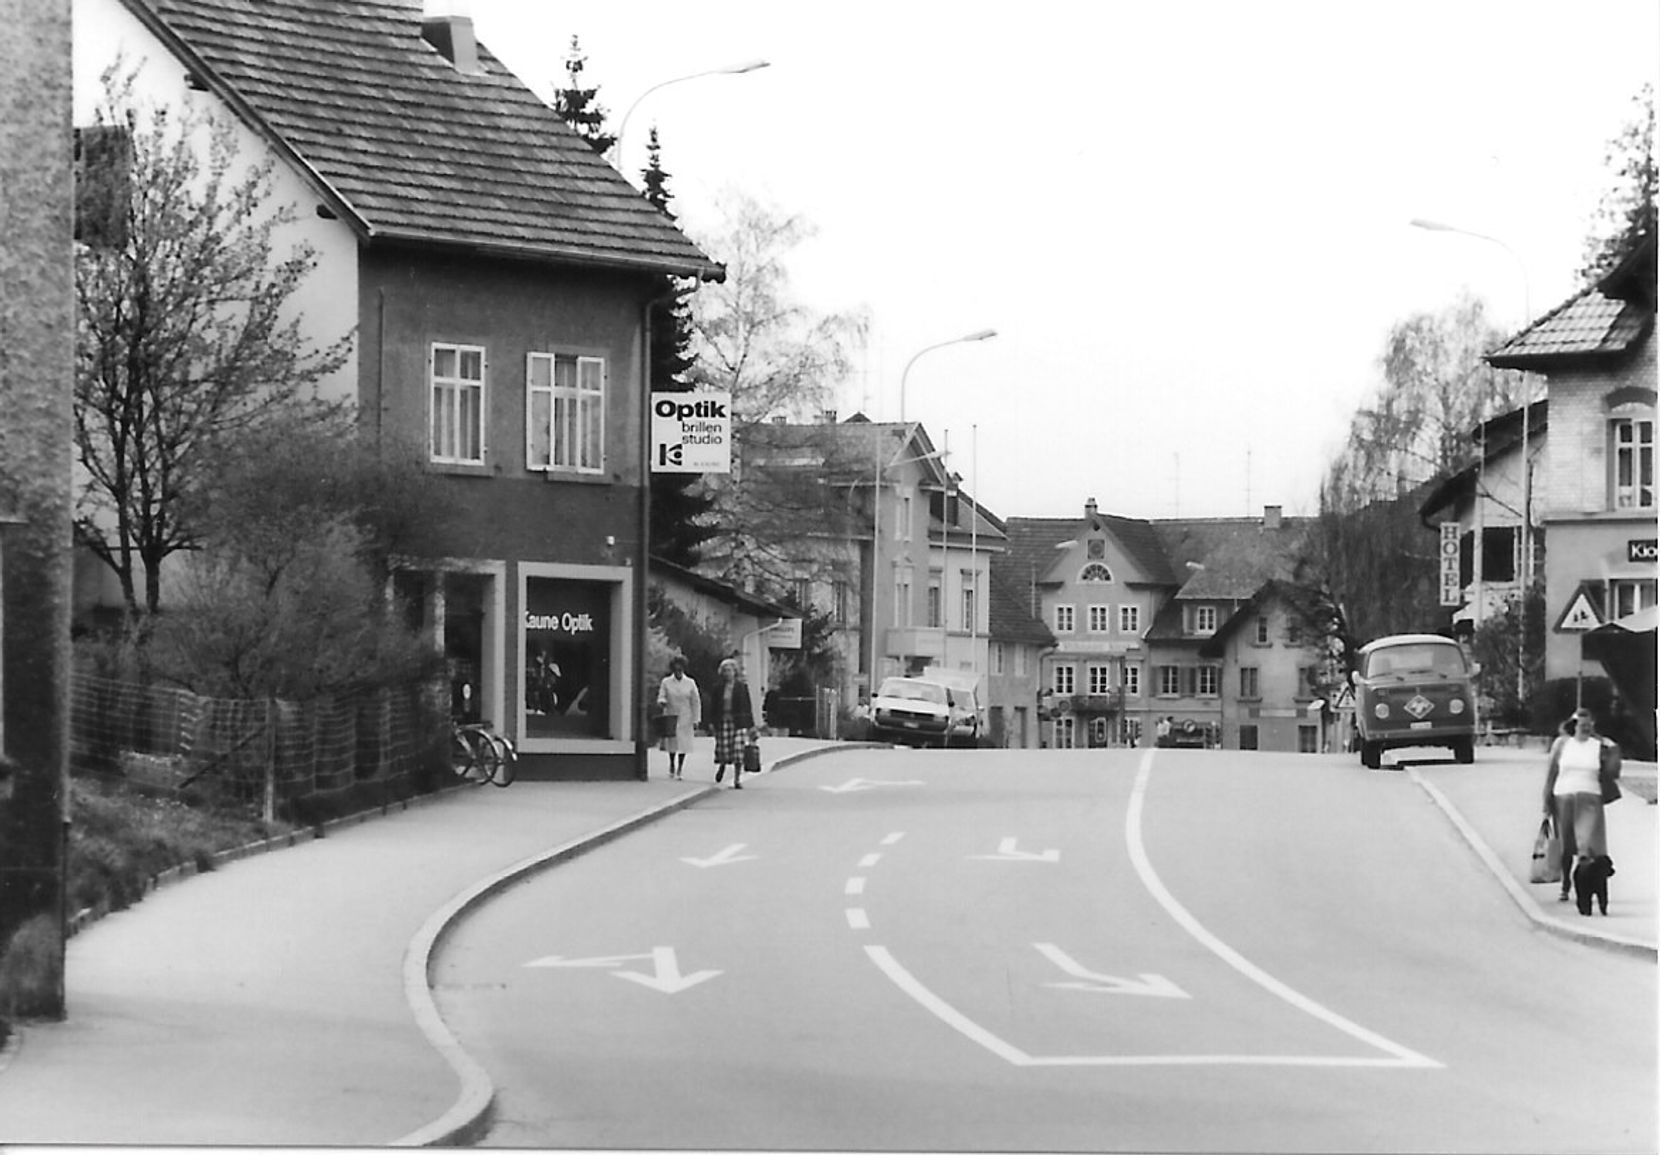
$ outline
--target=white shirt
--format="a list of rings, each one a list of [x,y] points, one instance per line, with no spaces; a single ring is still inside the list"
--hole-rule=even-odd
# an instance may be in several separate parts
[[[1579,793],[1600,794],[1599,772],[1601,763],[1602,742],[1597,738],[1583,738],[1577,736],[1568,738],[1563,744],[1558,757],[1558,772],[1553,791],[1555,797]]]

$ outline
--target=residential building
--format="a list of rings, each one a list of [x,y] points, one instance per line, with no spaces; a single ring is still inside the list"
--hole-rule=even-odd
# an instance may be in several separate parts
[[[1601,674],[1600,666],[1581,655],[1581,636],[1599,625],[1632,616],[1656,606],[1656,502],[1654,469],[1656,388],[1655,321],[1656,246],[1650,234],[1613,270],[1520,332],[1486,358],[1494,366],[1543,373],[1548,381],[1551,423],[1533,498],[1545,534],[1546,678],[1558,679]],[[1633,711],[1652,739],[1654,719],[1651,707]],[[1646,683],[1655,685],[1652,665]]]
[[[1452,611],[1453,632],[1465,636],[1522,595],[1524,563],[1523,509],[1525,499],[1524,468],[1533,469],[1544,451],[1549,425],[1549,401],[1533,401],[1525,417],[1520,407],[1480,423],[1468,434],[1479,455],[1474,463],[1435,486],[1419,509],[1424,526],[1435,529],[1444,521],[1458,524],[1458,582],[1461,604]],[[1529,535],[1535,569],[1544,552],[1538,535]],[[1528,449],[1525,468],[1521,445],[1524,423],[1527,428]]]
[[[403,559],[394,590],[449,658],[455,709],[488,720],[517,741],[525,775],[643,776],[647,738],[639,692],[646,567],[644,312],[670,277],[720,277],[721,271],[475,39],[466,16],[422,18],[420,4],[404,1],[78,0],[75,10],[76,123],[90,124],[101,71],[118,60],[137,70],[136,94],[155,104],[225,116],[235,127],[241,158],[274,163],[275,204],[296,208],[277,246],[300,240],[317,251],[317,268],[294,303],[304,330],[320,345],[352,333],[355,355],[329,387],[357,404],[363,433],[386,452],[412,451],[452,484],[462,514],[430,553]]]

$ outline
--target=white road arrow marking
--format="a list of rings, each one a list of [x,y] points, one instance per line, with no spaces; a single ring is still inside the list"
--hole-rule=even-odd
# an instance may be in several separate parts
[[[1122,978],[1088,971],[1053,944],[1035,943],[1036,949],[1062,970],[1080,981],[1048,983],[1044,985],[1061,989],[1074,989],[1105,993],[1185,999],[1192,997],[1173,983],[1159,975],[1141,973],[1136,979]]]
[[[685,975],[681,975],[673,947],[658,947],[653,949],[654,974],[622,971],[616,972],[616,977],[631,981],[666,994],[678,993],[723,973],[718,970],[701,970]]]
[[[820,786],[821,790],[838,794],[864,791],[884,787],[917,786],[924,786],[925,782],[912,780],[898,781],[874,780],[859,778],[853,778],[840,785],[834,786]]]
[[[969,856],[983,860],[1006,861],[1039,861],[1049,863],[1059,862],[1060,850],[1050,849],[1039,852],[1023,851],[1017,849],[1017,839],[1013,837],[1002,839],[996,854]]]
[[[729,845],[711,857],[702,859],[690,857],[683,857],[680,861],[703,868],[729,864],[758,858],[754,855],[740,854],[747,844],[739,843]]]
[[[613,970],[614,977],[628,980],[666,994],[678,993],[721,974],[720,970],[703,970],[682,975],[674,949],[670,947],[656,947],[648,953],[573,959],[558,955],[548,956],[525,963],[524,967],[553,968],[617,968],[625,963],[646,960],[653,962],[652,973]]]

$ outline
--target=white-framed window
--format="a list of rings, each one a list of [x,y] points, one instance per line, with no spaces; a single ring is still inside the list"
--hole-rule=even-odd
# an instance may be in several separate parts
[[[1140,622],[1140,606],[1135,604],[1119,605],[1119,633],[1134,636],[1139,636],[1141,631]]]
[[[1178,696],[1181,691],[1181,667],[1172,665],[1162,665],[1157,667],[1158,675],[1158,694],[1164,696]]]
[[[1080,572],[1078,581],[1086,583],[1110,583],[1113,579],[1109,568],[1104,564],[1096,562],[1086,565]]]
[[[1141,669],[1139,664],[1126,662],[1121,668],[1121,684],[1125,697],[1139,697],[1141,692]]]
[[[1054,608],[1054,631],[1058,634],[1069,634],[1075,632],[1075,606],[1070,604],[1057,604]]]
[[[1056,663],[1053,668],[1053,690],[1055,694],[1065,696],[1073,695],[1076,691],[1076,666],[1072,663]]]
[[[1111,606],[1107,604],[1090,604],[1088,608],[1088,632],[1095,633],[1105,633],[1110,632],[1111,624]]]
[[[1199,697],[1213,697],[1219,694],[1219,667],[1212,665],[1198,666],[1196,672],[1196,692]]]
[[[1255,639],[1257,645],[1270,645],[1270,623],[1267,615],[1259,615],[1256,619],[1256,632]]]
[[[961,592],[962,629],[976,633],[978,629],[976,594],[977,590],[977,573],[973,570],[960,570]]]
[[[1611,504],[1614,509],[1653,508],[1655,504],[1654,481],[1654,421],[1647,419],[1620,418],[1611,422],[1612,454]]]
[[[850,590],[849,583],[842,579],[835,579],[832,584],[833,621],[838,625],[845,624],[849,621],[850,604]]]
[[[598,474],[604,471],[604,428],[606,401],[606,366],[603,358],[533,351],[527,355],[526,429],[527,433],[526,457],[528,469]]]
[[[485,386],[486,360],[484,347],[433,343],[430,348],[428,361],[431,411],[430,436],[430,453],[432,461],[449,464],[483,464],[485,449]]]
[[[1214,634],[1217,627],[1217,608],[1213,605],[1201,605],[1192,606],[1191,612],[1192,632],[1196,634]]]
[[[912,589],[913,569],[909,566],[898,566],[895,570],[894,586],[895,596],[894,625],[898,628],[909,628],[912,623]]]
[[[929,628],[942,628],[944,624],[943,591],[943,573],[938,570],[931,570],[927,592],[925,625]]]
[[[1110,693],[1112,689],[1112,664],[1091,662],[1087,667],[1087,676],[1088,694],[1093,695],[1105,695]]]
[[[814,608],[813,589],[813,578],[805,576],[794,578],[792,582],[792,592],[797,606],[805,612]]]
[[[898,496],[895,523],[895,540],[906,541],[912,540],[913,497],[907,493],[903,493]]]
[[[1656,603],[1656,581],[1652,579],[1612,580],[1609,586],[1609,603],[1611,620],[1616,620],[1634,613],[1654,607]]]
[[[1240,675],[1240,682],[1239,697],[1253,699],[1260,697],[1260,671],[1258,667],[1252,666],[1242,666],[1239,671]]]
[[[1076,725],[1074,716],[1069,714],[1056,717],[1053,721],[1053,747],[1060,749],[1070,749],[1076,747]]]
[[[994,676],[1004,675],[1007,671],[1006,647],[1004,643],[994,641],[989,647],[989,673]]]
[[[1014,676],[1024,676],[1028,673],[1029,665],[1029,647],[1017,644],[1014,648]]]

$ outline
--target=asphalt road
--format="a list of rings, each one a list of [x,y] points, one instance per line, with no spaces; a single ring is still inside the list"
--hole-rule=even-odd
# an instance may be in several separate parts
[[[1656,1132],[1655,990],[1651,964],[1534,932],[1409,779],[1363,771],[1351,759],[1207,751],[878,751],[811,760],[765,776],[512,888],[469,919],[445,948],[434,973],[443,1017],[500,1088],[489,1144],[569,1148],[1302,1151],[1654,1151]]]

